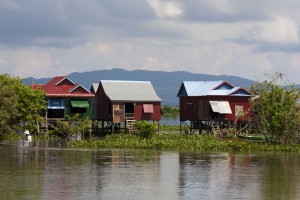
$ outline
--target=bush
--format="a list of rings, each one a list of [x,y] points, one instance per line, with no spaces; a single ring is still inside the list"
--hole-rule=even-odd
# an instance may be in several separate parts
[[[157,130],[157,125],[155,123],[151,123],[147,121],[138,121],[140,122],[136,122],[134,126],[135,126],[135,127],[138,131],[137,135],[143,138],[151,138],[153,135]]]

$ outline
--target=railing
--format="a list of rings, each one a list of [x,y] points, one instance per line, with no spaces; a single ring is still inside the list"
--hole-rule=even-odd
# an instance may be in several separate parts
[[[125,113],[125,119],[134,119],[135,117],[134,118],[134,113]]]

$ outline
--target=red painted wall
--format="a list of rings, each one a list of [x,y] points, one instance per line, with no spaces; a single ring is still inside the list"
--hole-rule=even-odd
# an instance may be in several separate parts
[[[161,103],[159,102],[137,102],[134,109],[135,120],[141,121],[139,120],[148,120],[159,121],[161,117],[161,113],[160,115],[161,109]],[[154,113],[144,113],[143,108],[143,104],[151,104],[153,105]]]
[[[134,109],[135,120],[148,120],[159,121],[161,117],[161,103],[159,102],[136,102],[134,108]],[[97,101],[97,120],[108,120],[112,121],[113,120],[112,111],[113,102],[107,97],[101,85],[100,84],[96,95]],[[153,104],[154,113],[144,113],[143,108],[143,104]],[[127,102],[123,102],[121,103],[125,103]]]
[[[228,101],[230,105],[232,112],[232,114],[227,115],[227,119],[230,121],[234,121],[235,111],[235,105],[243,105],[244,109],[244,112],[248,112],[244,117],[237,121],[242,121],[250,119],[250,115],[249,111],[250,107],[249,98],[251,97],[245,96],[200,96],[198,97],[180,97],[179,99],[180,111],[180,120],[183,121],[188,120],[193,121],[204,120],[202,121],[209,120],[210,120],[210,113],[209,111],[211,110],[210,106],[209,101]],[[202,105],[202,108],[199,108],[199,105]],[[202,101],[202,104],[198,102]]]

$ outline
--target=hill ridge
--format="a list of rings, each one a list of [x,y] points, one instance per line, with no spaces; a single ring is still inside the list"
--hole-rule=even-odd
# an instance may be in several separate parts
[[[117,68],[109,69],[98,70],[83,72],[74,72],[67,75],[66,76],[76,83],[80,84],[89,89],[93,83],[98,83],[102,80],[124,80],[145,81],[149,81],[152,83],[155,90],[162,100],[162,105],[178,105],[178,100],[177,93],[182,82],[185,81],[216,81],[225,80],[234,85],[235,86],[241,86],[245,88],[249,88],[256,81],[254,81],[236,76],[224,75],[215,75],[201,74],[193,73],[185,71],[175,71],[171,72],[163,71],[155,71],[143,70],[139,69],[130,71],[125,69]],[[47,78],[43,78],[35,79],[34,82],[36,84],[43,84],[49,81],[52,77]],[[33,77],[29,77],[24,79],[24,83],[30,85],[33,81]],[[57,74],[58,77],[62,74]]]

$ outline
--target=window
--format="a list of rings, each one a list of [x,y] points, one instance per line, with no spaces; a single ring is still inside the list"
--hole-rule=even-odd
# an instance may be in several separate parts
[[[64,100],[61,98],[51,98],[47,100],[47,108],[50,109],[63,109],[65,108],[64,104]]]
[[[82,113],[86,113],[87,112],[86,108],[83,108],[71,107],[71,113],[77,113],[81,114]]]
[[[47,112],[47,117],[50,118],[64,118],[64,109],[48,109]]]
[[[232,113],[229,102],[227,101],[209,101],[210,104],[213,112],[221,114],[232,114]]]
[[[240,116],[244,114],[244,106],[242,105],[235,105],[235,116]]]
[[[125,103],[125,113],[134,113],[134,104],[132,103]]]
[[[85,113],[87,112],[87,108],[89,108],[89,104],[88,100],[80,99],[74,99],[70,101],[71,103],[71,113],[78,113],[80,114]]]
[[[143,104],[143,109],[144,113],[154,113],[154,111],[153,104]]]

